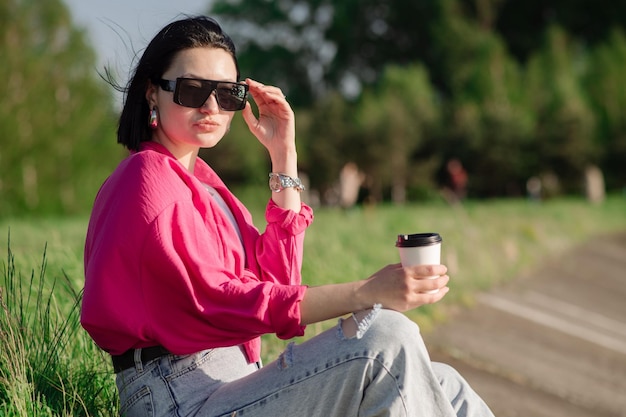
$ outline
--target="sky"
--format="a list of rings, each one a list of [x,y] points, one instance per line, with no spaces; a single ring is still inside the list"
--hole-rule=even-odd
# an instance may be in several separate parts
[[[147,44],[162,27],[178,18],[183,14],[205,14],[209,8],[212,0],[63,0],[70,10],[74,24],[85,29],[89,38],[89,42],[97,55],[98,62],[94,72],[102,73],[105,66],[109,67],[115,75],[119,85],[126,85],[135,53],[141,53]],[[111,91],[114,97],[115,105],[121,108],[123,98],[122,94],[116,91]]]
[[[128,74],[134,53],[142,51],[152,37],[166,24],[178,18],[182,14],[195,14],[206,13],[212,0],[63,0],[70,10],[74,23],[87,30],[91,45],[97,53],[99,70],[107,63],[124,78]]]

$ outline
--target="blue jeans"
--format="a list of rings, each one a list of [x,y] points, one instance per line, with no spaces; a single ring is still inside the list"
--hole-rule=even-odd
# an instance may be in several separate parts
[[[247,363],[239,347],[212,349],[185,356],[168,355],[143,365],[138,361],[135,367],[118,373],[116,381],[120,395],[122,417],[246,416],[359,417],[389,416],[424,417],[492,417],[492,411],[453,368],[443,364],[431,362],[416,324],[402,314],[388,310],[374,310],[361,323],[361,330],[356,337],[346,338],[340,325],[298,345],[290,344],[277,360],[262,368]]]

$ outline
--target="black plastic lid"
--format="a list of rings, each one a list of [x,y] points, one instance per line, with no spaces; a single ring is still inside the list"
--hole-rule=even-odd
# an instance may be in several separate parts
[[[441,236],[437,233],[420,233],[416,234],[402,234],[398,235],[395,247],[414,247],[427,246],[437,244],[442,242]]]

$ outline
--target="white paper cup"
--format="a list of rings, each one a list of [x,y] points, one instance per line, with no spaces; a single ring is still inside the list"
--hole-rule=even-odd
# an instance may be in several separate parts
[[[425,265],[440,265],[442,237],[437,233],[419,233],[417,234],[404,234],[398,235],[396,243],[399,253],[401,262],[403,266]],[[428,293],[435,293],[440,290],[433,290]],[[431,276],[430,279],[438,278],[438,276]]]

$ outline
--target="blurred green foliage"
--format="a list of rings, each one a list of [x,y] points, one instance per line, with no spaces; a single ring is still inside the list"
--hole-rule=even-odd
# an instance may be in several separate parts
[[[114,155],[119,155],[120,150],[114,140],[115,122],[111,96],[102,81],[95,77],[95,54],[85,42],[85,34],[73,26],[69,12],[60,0],[35,1],[21,0],[0,0],[0,80],[0,141],[0,215],[12,215],[28,213],[71,213],[83,211],[90,206],[100,183],[115,162]]]
[[[606,1],[531,0],[522,2],[510,0],[329,0],[268,2],[264,0],[217,0],[211,9],[237,42],[243,73],[281,87],[306,123],[300,124],[299,143],[306,156],[300,163],[323,198],[335,186],[342,166],[353,161],[366,176],[364,187],[369,201],[391,200],[398,202],[413,196],[432,196],[437,188],[446,185],[446,161],[459,159],[469,174],[468,193],[474,197],[524,195],[529,177],[543,178],[548,194],[580,194],[583,190],[584,173],[589,166],[601,167],[609,191],[622,191],[626,186],[626,151],[624,93],[626,86],[623,27],[626,22],[626,3]]]
[[[562,0],[516,2],[512,0],[316,0],[250,1],[220,0],[207,3],[207,12],[217,18],[236,41],[242,74],[281,87],[296,110],[300,167],[322,204],[336,202],[338,178],[343,167],[354,162],[363,176],[360,201],[404,201],[433,198],[449,181],[446,164],[454,158],[462,163],[469,176],[467,192],[471,198],[525,195],[528,178],[541,178],[550,194],[581,194],[584,172],[591,164],[601,168],[609,191],[620,192],[626,188],[626,65],[625,6],[608,0],[567,2]],[[0,216],[49,213],[60,214],[87,213],[99,186],[126,152],[115,143],[116,113],[112,88],[100,77],[93,51],[62,1],[0,0],[0,76],[4,81],[0,86]],[[265,184],[269,163],[267,155],[237,114],[227,137],[215,148],[200,152],[231,186]]]

